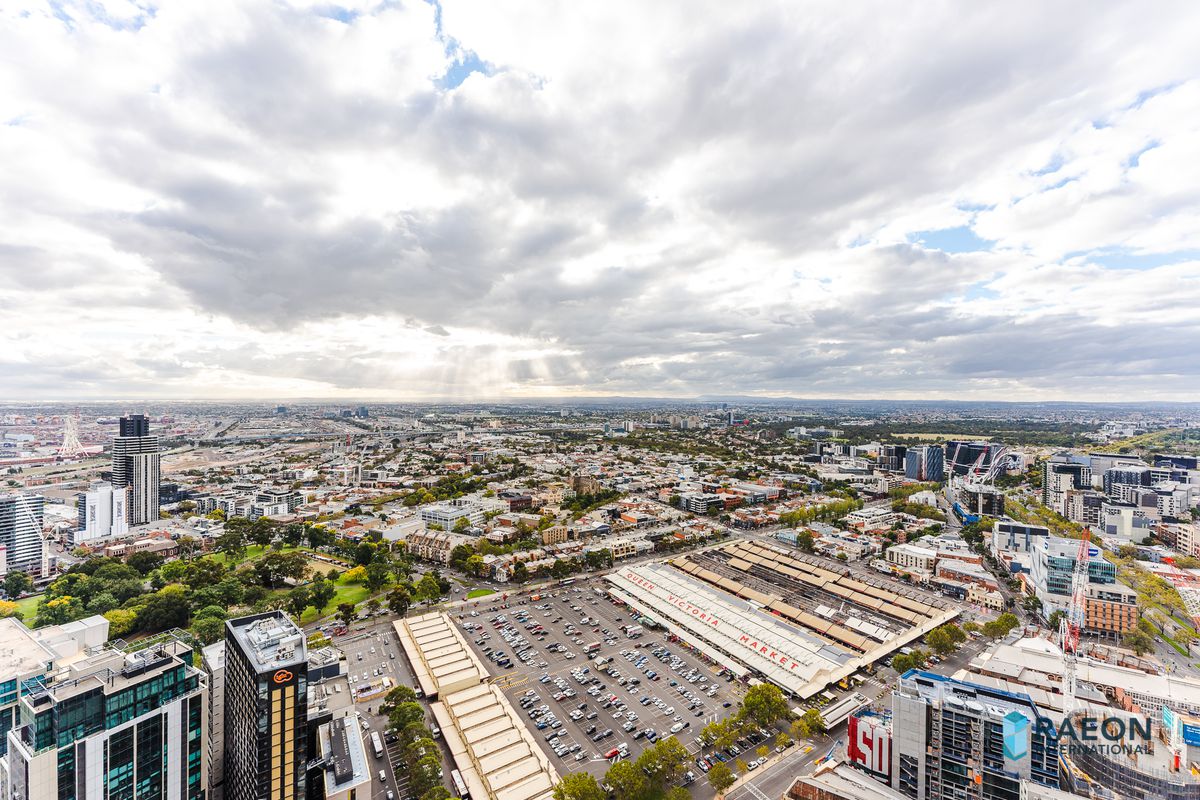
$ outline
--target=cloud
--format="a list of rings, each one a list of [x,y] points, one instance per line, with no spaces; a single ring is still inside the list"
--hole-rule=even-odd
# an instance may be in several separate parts
[[[0,14],[3,173],[0,177],[0,369],[12,397],[203,396],[491,397],[504,395],[769,393],[802,396],[1063,398],[1190,398],[1200,386],[1200,229],[1199,12],[1184,3],[1159,16],[1122,5],[932,8],[915,20],[886,3],[855,8],[676,3],[549,6],[534,2],[278,3],[21,3]]]

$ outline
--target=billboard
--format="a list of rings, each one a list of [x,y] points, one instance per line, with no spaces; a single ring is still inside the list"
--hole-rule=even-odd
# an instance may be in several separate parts
[[[871,712],[866,712],[848,717],[847,757],[849,762],[884,780],[890,779],[891,753],[891,724],[890,717]]]

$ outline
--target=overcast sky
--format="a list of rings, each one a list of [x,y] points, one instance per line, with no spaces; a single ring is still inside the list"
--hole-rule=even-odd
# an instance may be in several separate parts
[[[0,399],[259,397],[463,398],[588,394],[679,396],[728,393],[810,397],[1030,399],[1200,399],[1200,7],[1193,3],[875,3],[511,2],[505,0],[363,3],[9,0],[0,7]]]

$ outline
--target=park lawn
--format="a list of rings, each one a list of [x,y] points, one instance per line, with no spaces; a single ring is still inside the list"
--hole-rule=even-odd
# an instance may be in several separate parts
[[[340,578],[336,585],[336,591],[333,599],[326,609],[324,616],[335,614],[339,605],[346,603],[357,605],[370,597],[370,592],[364,584],[358,583],[345,583]],[[314,607],[309,606],[302,615],[301,624],[307,624],[315,620],[320,616]]]
[[[250,545],[246,547],[246,556],[238,565],[243,563],[255,561],[271,548],[258,545]],[[203,557],[220,563],[227,564],[227,558],[226,554],[217,552],[207,554]],[[295,546],[289,545],[284,545],[279,552],[291,552],[300,549]]]
[[[469,592],[466,599],[473,599],[490,595],[495,594],[495,590],[489,589],[474,589]]]
[[[38,603],[41,599],[43,595],[35,595],[16,601],[18,609],[22,613],[24,623],[28,628],[33,628],[37,610]]]

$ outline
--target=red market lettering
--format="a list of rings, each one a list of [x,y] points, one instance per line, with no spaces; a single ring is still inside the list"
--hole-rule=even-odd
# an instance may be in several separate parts
[[[773,661],[794,671],[800,665],[784,653],[778,652],[767,645],[762,644],[745,634],[741,634],[739,641],[750,649],[755,651]]]
[[[666,599],[670,603],[683,610],[700,621],[715,627],[720,626],[720,620],[714,616],[693,605],[689,602],[670,593]]]

